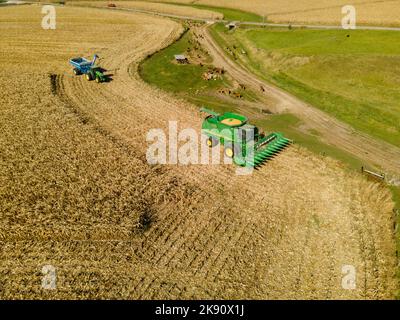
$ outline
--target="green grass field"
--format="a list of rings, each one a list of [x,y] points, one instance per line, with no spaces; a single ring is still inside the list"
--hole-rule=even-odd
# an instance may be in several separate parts
[[[206,81],[202,79],[202,74],[208,70],[207,63],[202,66],[196,63],[192,63],[185,65],[179,65],[174,62],[174,55],[179,54],[186,54],[187,48],[192,47],[192,35],[188,32],[183,35],[181,39],[165,49],[155,54],[141,64],[140,69],[140,74],[145,81],[167,91],[178,93],[191,97],[195,94],[207,94],[208,91],[213,90],[225,84],[229,85],[228,81],[224,78],[211,81]],[[210,62],[209,57],[206,62]]]
[[[221,24],[213,27],[212,32],[215,38],[223,48],[229,47],[234,51],[233,44],[237,49],[237,59],[257,74],[280,87],[358,129],[400,147],[400,73],[400,47],[397,45],[400,39],[400,33],[394,31],[328,30],[242,28],[230,33]],[[245,55],[239,53],[243,49],[247,51]]]
[[[400,187],[391,186],[391,190],[393,195],[393,199],[396,204],[396,205],[395,209],[398,210],[399,214],[400,214]],[[400,223],[400,215],[397,218],[397,223]],[[399,227],[397,234],[398,232],[398,236],[400,239],[400,229]],[[399,252],[400,250],[400,242],[399,244]]]
[[[256,99],[252,92],[238,89],[232,89],[232,83],[227,77],[223,76],[219,79],[206,81],[201,76],[212,66],[211,59],[208,54],[200,49],[193,51],[193,48],[197,46],[193,39],[192,33],[188,31],[178,41],[161,51],[156,53],[141,63],[139,70],[141,76],[145,81],[166,91],[172,92],[177,95],[184,98],[198,106],[207,106],[219,111],[227,111],[237,108],[243,100],[252,101]],[[190,64],[181,65],[174,62],[174,55],[179,54],[186,54],[188,48],[192,48],[192,55],[202,54],[202,67],[199,61],[191,61],[190,54],[188,55]],[[243,95],[243,99],[237,99],[227,105],[226,100],[217,95],[217,90],[223,88],[230,88],[234,91]]]

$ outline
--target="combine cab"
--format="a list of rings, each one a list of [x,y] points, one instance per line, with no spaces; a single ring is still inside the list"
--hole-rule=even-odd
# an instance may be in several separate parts
[[[272,133],[267,136],[256,127],[248,123],[248,119],[244,116],[237,114],[228,112],[221,115],[202,107],[201,111],[209,114],[202,123],[202,131],[207,137],[207,144],[210,148],[221,143],[224,147],[224,152],[227,157],[232,158],[237,165],[255,167],[259,166],[288,146],[292,141],[286,138],[280,133]]]

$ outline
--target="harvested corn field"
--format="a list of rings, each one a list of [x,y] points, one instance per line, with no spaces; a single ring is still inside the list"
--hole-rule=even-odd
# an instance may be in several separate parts
[[[1,7],[0,36],[1,98],[0,115],[0,180],[0,298],[38,298],[72,298],[169,299],[177,298],[292,299],[392,299],[397,289],[395,244],[393,236],[393,204],[389,191],[379,183],[369,181],[343,168],[342,164],[293,146],[250,176],[237,176],[232,166],[193,165],[189,166],[149,165],[146,160],[146,133],[153,128],[167,129],[169,121],[178,121],[179,127],[200,130],[202,118],[194,106],[144,83],[137,73],[138,63],[147,56],[176,40],[183,31],[182,25],[167,19],[135,13],[102,11],[98,9],[57,7],[57,30],[41,30],[40,6]],[[87,81],[81,76],[74,76],[67,60],[77,55],[89,57],[95,51],[113,80],[102,85]],[[58,274],[56,291],[42,288],[42,267],[52,265]],[[342,286],[343,265],[353,265],[357,272],[356,289],[348,290]]]

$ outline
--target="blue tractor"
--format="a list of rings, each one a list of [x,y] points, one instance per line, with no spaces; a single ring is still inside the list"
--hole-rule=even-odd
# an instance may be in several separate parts
[[[74,58],[70,59],[69,63],[74,67],[73,71],[75,75],[85,74],[86,79],[89,81],[94,80],[98,83],[106,81],[106,77],[103,72],[103,69],[95,65],[95,63],[98,58],[99,57],[95,54],[93,57],[92,61],[87,60],[87,59],[82,57]]]

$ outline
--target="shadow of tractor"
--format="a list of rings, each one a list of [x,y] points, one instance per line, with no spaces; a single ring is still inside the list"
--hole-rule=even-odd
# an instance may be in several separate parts
[[[109,82],[113,81],[113,78],[111,78],[115,75],[112,73],[107,73],[108,70],[101,67],[98,67],[98,70],[103,73],[105,79],[104,82]]]

